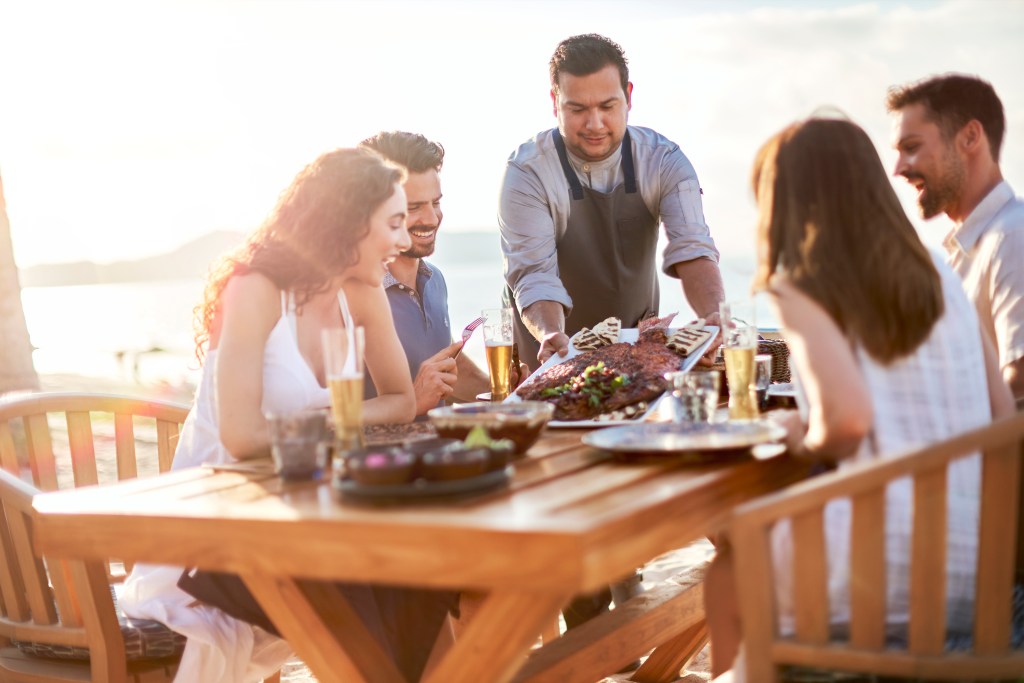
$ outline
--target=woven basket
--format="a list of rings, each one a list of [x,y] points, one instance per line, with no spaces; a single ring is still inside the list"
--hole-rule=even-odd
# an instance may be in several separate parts
[[[772,377],[771,379],[773,383],[787,383],[791,381],[791,375],[789,367],[789,350],[784,340],[777,340],[761,339],[758,343],[758,354],[770,354],[772,357]]]

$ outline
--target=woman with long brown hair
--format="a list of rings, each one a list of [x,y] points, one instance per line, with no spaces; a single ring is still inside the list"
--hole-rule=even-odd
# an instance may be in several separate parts
[[[1000,377],[991,344],[982,335],[977,318],[955,274],[925,248],[902,209],[872,143],[864,131],[848,120],[813,118],[785,128],[762,147],[753,166],[753,187],[758,206],[758,265],[754,286],[768,294],[785,331],[799,388],[800,414],[786,415],[791,455],[843,467],[858,460],[885,457],[975,428],[1013,410],[1010,394]],[[977,535],[979,468],[977,457],[955,462],[950,478],[950,565],[947,569],[950,631],[970,630]],[[732,667],[740,639],[731,554],[724,544],[707,575],[706,603],[712,647],[712,669],[715,676]],[[887,491],[888,622],[897,630],[907,622],[910,481],[900,481]],[[835,501],[825,509],[825,530],[829,556],[830,620],[837,628],[848,622],[849,501]],[[792,629],[792,548],[787,526],[778,525],[772,539],[780,601],[780,629]]]
[[[337,149],[322,155],[300,172],[279,199],[272,213],[237,252],[225,258],[210,276],[202,305],[197,308],[197,349],[204,362],[202,378],[175,454],[173,469],[244,459],[268,454],[270,439],[265,415],[323,408],[329,405],[320,332],[329,327],[362,325],[366,338],[365,365],[379,391],[377,397],[363,403],[364,420],[369,423],[408,422],[414,418],[415,402],[407,363],[395,331],[382,282],[389,262],[411,245],[405,223],[404,172],[370,150]],[[290,653],[288,644],[266,632],[275,630],[234,576],[213,582],[215,603],[234,614],[238,596],[253,607],[257,618],[242,622],[210,604],[201,604],[177,586],[182,568],[137,565],[126,584],[122,604],[128,616],[158,620],[188,638],[177,681],[255,682],[277,670]],[[391,608],[404,609],[405,597],[382,592],[376,597],[371,587],[349,586],[354,607],[371,622],[383,621]],[[431,607],[439,624],[446,614],[445,606]]]

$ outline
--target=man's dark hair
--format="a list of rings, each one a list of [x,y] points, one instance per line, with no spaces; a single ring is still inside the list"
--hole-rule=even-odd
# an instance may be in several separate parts
[[[444,154],[444,148],[438,143],[432,142],[421,134],[398,131],[381,132],[359,143],[359,147],[372,149],[387,159],[404,167],[411,173],[423,173],[432,169],[440,171],[443,164]]]
[[[595,73],[609,65],[614,65],[619,71],[622,88],[624,93],[628,92],[629,73],[626,58],[622,49],[616,42],[597,34],[582,34],[565,39],[557,47],[549,63],[550,76],[552,89],[557,91],[561,72],[565,72],[575,76],[585,76]]]
[[[911,104],[922,103],[930,119],[938,125],[944,138],[948,141],[972,119],[977,119],[982,126],[989,143],[993,160],[998,162],[1005,129],[1005,117],[1003,107],[991,84],[977,77],[958,74],[944,74],[903,86],[894,86],[889,89],[887,99],[888,112],[894,113],[902,110]]]

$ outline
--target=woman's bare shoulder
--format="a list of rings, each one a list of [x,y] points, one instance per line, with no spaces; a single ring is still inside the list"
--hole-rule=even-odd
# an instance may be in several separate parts
[[[225,320],[235,320],[246,325],[253,324],[260,326],[271,325],[277,321],[281,314],[281,293],[277,286],[265,275],[258,273],[247,273],[248,274],[234,276],[228,282],[222,294],[222,309]]]
[[[386,294],[382,286],[372,286],[359,282],[350,281],[343,284],[342,288],[350,310],[354,318],[361,320],[376,318],[386,313],[390,316],[390,307],[388,303]]]
[[[280,302],[280,290],[265,274],[254,272],[237,275],[230,278],[225,286],[222,296],[225,303],[235,300],[243,299],[251,302],[258,303],[264,301]]]

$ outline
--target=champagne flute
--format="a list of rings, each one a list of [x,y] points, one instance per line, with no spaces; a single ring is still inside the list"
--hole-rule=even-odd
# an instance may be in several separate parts
[[[364,332],[363,327],[343,328],[325,328],[322,332],[322,340],[326,377],[330,393],[331,411],[334,424],[337,450],[338,455],[363,447],[364,441],[362,420]]]

